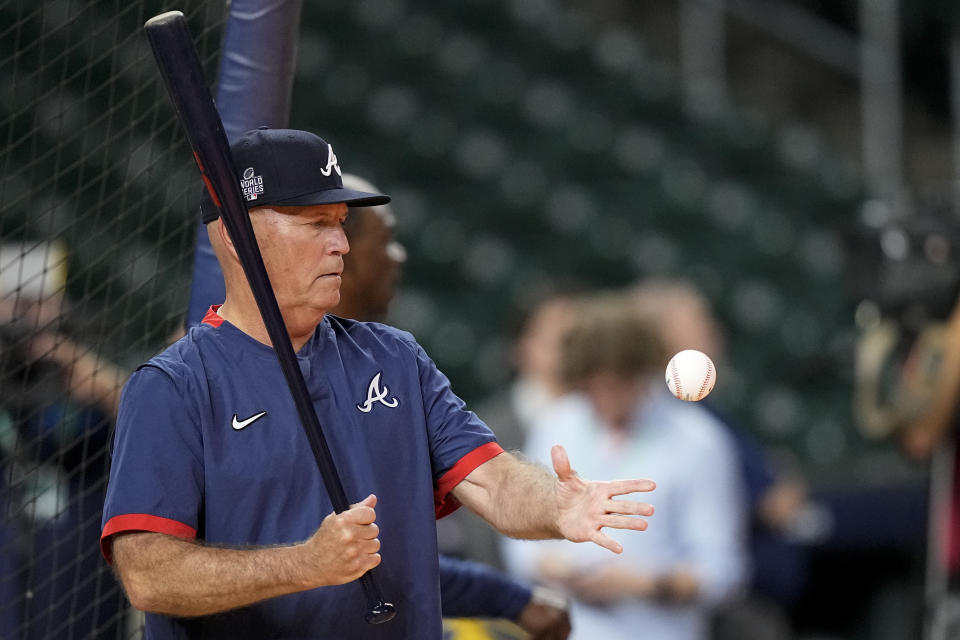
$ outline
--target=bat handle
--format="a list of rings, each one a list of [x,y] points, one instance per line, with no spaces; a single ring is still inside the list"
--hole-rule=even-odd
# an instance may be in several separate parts
[[[368,609],[365,615],[365,621],[369,624],[379,624],[387,622],[393,619],[396,614],[396,609],[393,604],[385,602],[380,591],[379,587],[372,574],[368,572],[359,578],[367,598]]]

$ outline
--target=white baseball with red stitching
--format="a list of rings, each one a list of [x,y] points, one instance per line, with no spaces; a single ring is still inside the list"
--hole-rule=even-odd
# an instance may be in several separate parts
[[[681,400],[690,401],[699,401],[706,397],[713,389],[716,381],[716,369],[711,359],[705,354],[696,350],[684,350],[672,357],[667,366],[665,376],[667,385],[673,395]]]

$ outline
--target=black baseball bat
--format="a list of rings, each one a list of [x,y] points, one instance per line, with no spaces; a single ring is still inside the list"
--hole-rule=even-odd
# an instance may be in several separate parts
[[[205,184],[225,223],[258,306],[334,509],[339,514],[350,506],[299,366],[261,256],[236,174],[227,138],[206,81],[188,25],[182,12],[172,11],[150,18],[144,27],[162,77]],[[393,604],[385,602],[372,571],[359,578],[367,600],[368,608],[365,618],[368,623],[377,624],[391,620],[397,612]]]

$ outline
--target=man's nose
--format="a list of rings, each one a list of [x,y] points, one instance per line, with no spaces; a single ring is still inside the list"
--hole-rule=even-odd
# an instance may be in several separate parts
[[[348,253],[350,250],[349,241],[344,231],[341,227],[337,229],[335,237],[330,248],[331,252],[337,254],[342,255]]]

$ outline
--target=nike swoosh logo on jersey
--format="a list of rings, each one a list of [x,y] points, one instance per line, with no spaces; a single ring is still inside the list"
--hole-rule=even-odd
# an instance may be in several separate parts
[[[245,428],[260,418],[266,415],[267,411],[263,411],[241,421],[237,419],[239,418],[235,413],[232,420],[232,428],[238,431]]]

